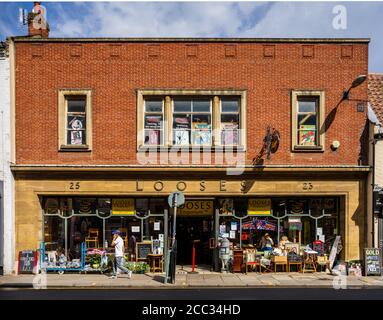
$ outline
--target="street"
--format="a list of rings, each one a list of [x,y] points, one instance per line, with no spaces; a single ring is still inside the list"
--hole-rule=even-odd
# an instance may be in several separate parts
[[[0,300],[117,300],[196,300],[200,301],[205,300],[289,300],[383,300],[383,289],[341,289],[337,290],[330,288],[231,288],[173,289],[111,289],[107,290],[103,289],[90,289],[86,290],[80,289],[40,290],[21,288],[4,288],[0,290]]]

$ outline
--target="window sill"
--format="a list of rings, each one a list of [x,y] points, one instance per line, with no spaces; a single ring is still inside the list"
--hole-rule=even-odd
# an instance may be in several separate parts
[[[294,146],[292,152],[318,152],[316,153],[324,152],[324,148],[321,146]]]
[[[78,146],[72,145],[61,145],[59,151],[62,152],[91,152],[88,145],[76,145]]]
[[[199,146],[201,147],[193,146],[139,146],[137,150],[139,152],[155,151],[162,152],[160,151],[169,152],[173,152],[186,151],[190,152],[195,151],[202,151],[202,152],[206,149],[208,150],[207,151],[216,152],[225,152],[225,150],[232,150],[236,152],[246,152],[246,149],[242,146]]]

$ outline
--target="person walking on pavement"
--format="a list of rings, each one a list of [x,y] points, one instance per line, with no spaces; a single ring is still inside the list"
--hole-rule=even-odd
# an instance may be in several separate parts
[[[113,273],[111,277],[109,278],[113,279],[117,278],[117,268],[121,270],[123,272],[128,274],[128,278],[130,279],[132,275],[132,271],[123,266],[124,258],[124,242],[122,238],[120,236],[121,232],[118,230],[116,230],[112,232],[113,236],[112,244],[111,244],[115,249],[115,260],[113,266]]]

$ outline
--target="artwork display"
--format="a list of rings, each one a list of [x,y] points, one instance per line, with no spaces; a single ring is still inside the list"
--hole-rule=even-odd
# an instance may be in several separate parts
[[[314,125],[300,125],[299,128],[299,145],[306,146],[315,146],[316,144],[316,126]]]
[[[70,134],[70,139],[71,145],[79,145],[83,144],[83,132],[81,131],[71,131]]]
[[[222,123],[222,127],[221,142],[223,145],[236,145],[239,143],[238,132],[238,124],[232,123]]]
[[[177,145],[189,145],[189,131],[183,130],[175,130],[174,133],[174,144]]]
[[[219,199],[219,213],[225,215],[233,215],[234,213],[234,206],[233,199],[231,198],[227,199]]]

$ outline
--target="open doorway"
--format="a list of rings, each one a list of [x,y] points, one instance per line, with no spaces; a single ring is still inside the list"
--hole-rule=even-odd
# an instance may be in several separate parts
[[[213,220],[212,216],[201,216],[197,217],[177,217],[177,265],[192,265],[192,253],[193,243],[196,239],[200,241],[195,242],[196,255],[195,256],[195,262],[196,266],[201,265],[211,265],[213,252],[209,247],[209,240],[212,236],[213,232]]]

